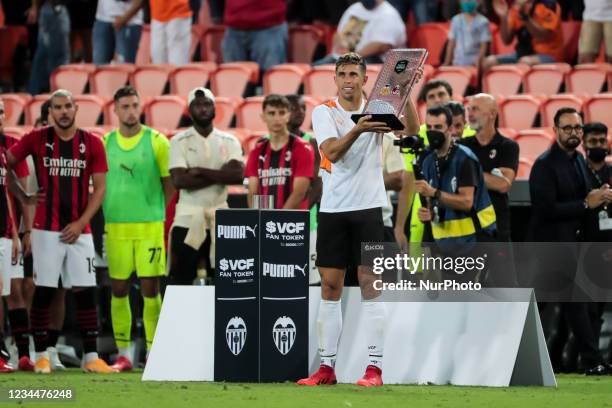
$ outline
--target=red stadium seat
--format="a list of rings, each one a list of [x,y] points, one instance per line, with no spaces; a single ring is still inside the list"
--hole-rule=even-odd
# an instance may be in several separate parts
[[[453,90],[453,99],[462,100],[475,72],[466,67],[446,66],[442,66],[437,69],[431,79],[434,80],[445,80],[450,84]]]
[[[423,75],[420,81],[413,86],[410,96],[413,102],[417,102],[421,95],[420,95],[424,84],[432,77],[435,72],[435,68],[428,64],[424,64],[424,70]]]
[[[542,102],[539,98],[531,95],[512,95],[504,99],[501,103],[499,109],[499,126],[502,127],[520,129],[527,129],[532,127],[537,116]]]
[[[449,31],[449,23],[427,23],[419,25],[411,34],[409,40],[412,48],[426,48],[429,52],[427,63],[434,66],[438,66],[441,64],[443,56],[441,53],[447,40]]]
[[[371,94],[379,74],[382,68],[382,64],[371,64],[367,66],[366,75],[368,78],[366,83],[364,84],[363,89],[367,96]]]
[[[499,65],[491,68],[484,74],[482,81],[482,87],[484,92],[494,95],[513,95],[518,93],[521,84],[525,75],[529,70],[528,66],[520,64]]]
[[[246,98],[244,102],[236,109],[237,127],[247,128],[253,131],[266,131],[267,127],[261,118],[263,98],[265,97],[259,96]]]
[[[8,26],[4,27],[0,27],[0,79],[12,81],[13,71],[13,59],[16,49],[19,45],[26,46],[28,42],[28,34],[26,26]]]
[[[40,117],[40,109],[43,103],[50,98],[50,94],[39,94],[32,98],[28,103],[25,110],[25,125],[33,126],[38,118]]]
[[[529,72],[527,72],[523,79],[523,91],[526,93],[540,93],[549,95],[558,93],[565,79],[566,74],[571,71],[571,66],[565,63],[560,63],[556,64],[541,64],[533,66]]]
[[[95,95],[75,95],[74,98],[75,103],[78,107],[78,111],[76,115],[76,125],[80,127],[93,126],[97,125],[99,118],[103,111],[104,105],[104,101],[99,97]]]
[[[108,100],[103,109],[104,125],[107,126],[115,127],[119,126],[119,122],[117,117],[115,113],[114,112],[114,101],[112,100]]]
[[[259,74],[258,66],[254,67],[255,63],[243,62],[236,62],[234,63],[221,64],[216,72],[211,76],[211,90],[216,96],[237,97],[242,97],[246,90],[248,82],[256,82]]]
[[[168,80],[168,67],[149,65],[150,66],[138,67],[130,76],[130,82],[143,100],[157,96],[162,95]]]
[[[91,93],[98,95],[107,100],[112,99],[116,91],[127,83],[130,75],[135,69],[134,65],[130,64],[120,64],[116,65],[108,65],[97,68],[90,78]]]
[[[534,161],[526,158],[524,157],[520,157],[522,158],[519,158],[518,168],[516,176],[516,179],[521,180],[528,180],[531,170],[532,166],[533,168]]]
[[[210,75],[217,69],[217,64],[213,62],[198,62],[175,68],[169,75],[170,87],[171,94],[185,96],[193,89],[200,86],[205,86],[208,84]]]
[[[262,131],[257,131],[253,132],[252,130],[251,135],[249,135],[245,140],[244,138],[242,146],[245,155],[245,159],[248,158],[248,155],[255,146],[267,133],[268,132]]]
[[[1,94],[0,99],[4,104],[5,115],[4,126],[16,126],[20,124],[22,115],[23,115],[27,105],[28,100],[18,94]]]
[[[85,88],[89,80],[90,73],[88,70],[81,68],[76,64],[69,64],[71,65],[60,66],[53,71],[50,79],[51,91],[54,91],[58,89],[65,89],[74,94],[81,94],[85,92]]]
[[[609,129],[612,129],[612,93],[593,95],[592,98],[585,102],[584,109],[585,122],[599,121],[607,125]]]
[[[595,94],[600,93],[607,80],[608,75],[612,69],[612,65],[608,64],[582,64],[574,66],[573,70],[566,77],[566,92],[578,93]]]
[[[518,134],[518,131],[512,128],[498,128],[499,133],[508,138],[514,140]]]
[[[576,61],[576,57],[578,50],[578,44],[580,35],[581,27],[581,21],[562,21],[563,43],[565,55],[565,62],[573,65]]]
[[[312,112],[316,106],[317,106],[322,102],[318,98],[304,94],[303,98],[306,108],[306,112],[304,121],[301,128],[304,129],[312,129]]]
[[[520,152],[520,156],[529,160],[534,161],[555,142],[555,138],[553,135],[551,130],[545,129],[527,129],[529,130],[520,131],[515,140],[519,144]]]
[[[94,134],[95,135],[101,138],[107,133],[105,128],[97,126],[91,127],[85,126],[87,127],[83,127],[84,130]]]
[[[223,63],[222,43],[225,31],[225,26],[221,25],[207,27],[204,31],[200,42],[201,56],[202,61],[210,61],[219,64]]]
[[[161,127],[169,129],[174,129],[178,127],[181,118],[186,109],[186,100],[178,96],[170,95],[154,97],[144,108],[146,121],[145,119],[146,124],[157,129]]]
[[[546,101],[541,105],[540,111],[541,123],[542,127],[552,127],[554,124],[554,116],[558,109],[565,107],[572,107],[581,112],[583,107],[584,100],[572,94],[556,94],[554,95],[550,95]]]
[[[301,64],[281,64],[268,69],[265,74],[263,80],[263,91],[265,95],[273,93],[282,94],[293,94],[297,93],[302,83],[305,74],[311,70],[310,66]]]
[[[325,98],[335,97],[337,94],[336,87],[334,79],[335,75],[335,66],[330,64],[331,65],[323,65],[315,67],[304,77],[304,94]]]
[[[235,113],[237,106],[241,105],[243,101],[241,98],[215,97],[215,109],[216,113],[214,121],[214,125],[218,128],[224,130],[230,128],[231,123]]]
[[[31,128],[32,127],[24,127],[8,126],[3,128],[3,134],[14,137],[18,139],[25,135]]]
[[[294,63],[303,63],[310,64],[313,60],[315,52],[319,44],[323,44],[325,39],[324,32],[318,27],[311,25],[293,25],[289,27],[288,61]]]

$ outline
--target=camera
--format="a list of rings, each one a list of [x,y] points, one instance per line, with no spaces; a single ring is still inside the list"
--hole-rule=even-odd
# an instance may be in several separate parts
[[[401,153],[411,153],[417,155],[425,148],[424,141],[420,136],[416,135],[406,136],[401,138],[394,141],[394,145],[399,146]]]

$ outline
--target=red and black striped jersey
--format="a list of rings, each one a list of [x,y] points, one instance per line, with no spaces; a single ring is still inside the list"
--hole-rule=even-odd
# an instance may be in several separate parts
[[[93,173],[106,173],[108,169],[104,147],[101,139],[91,133],[78,128],[70,140],[61,140],[52,127],[38,128],[23,136],[21,140],[9,150],[19,162],[31,154],[34,160],[38,184],[45,195],[45,199],[37,205],[33,224],[33,228],[51,231],[60,231],[70,223],[76,221],[82,214],[87,206],[90,180]],[[83,232],[90,232],[89,225]]]
[[[0,134],[0,237],[11,238],[12,234],[12,228],[17,226],[18,220],[11,218],[17,215],[15,202],[7,187],[7,180],[6,151],[19,141],[17,139],[9,135]],[[29,173],[25,160],[19,162],[15,168],[15,172],[18,178],[28,177]],[[11,212],[8,207],[9,199],[11,204]]]

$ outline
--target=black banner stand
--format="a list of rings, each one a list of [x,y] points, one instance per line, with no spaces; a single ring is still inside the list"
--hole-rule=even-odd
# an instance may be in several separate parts
[[[309,211],[285,210],[227,209],[216,211],[215,340],[214,381],[243,382],[272,382],[293,381],[308,376],[308,309]]]

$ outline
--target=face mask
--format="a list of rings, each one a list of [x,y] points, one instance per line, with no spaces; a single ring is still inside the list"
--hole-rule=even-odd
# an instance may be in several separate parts
[[[376,0],[361,0],[362,5],[367,9],[370,10],[374,9],[376,6]]]
[[[443,146],[446,139],[446,134],[442,132],[435,130],[428,130],[427,135],[430,147],[435,150],[439,149]]]
[[[588,158],[595,163],[600,163],[604,161],[609,152],[609,150],[605,148],[590,148],[592,149],[587,149],[586,153]]]
[[[471,14],[471,13],[475,12],[478,6],[478,2],[476,1],[468,1],[464,2],[461,2],[461,8],[463,12]]]

